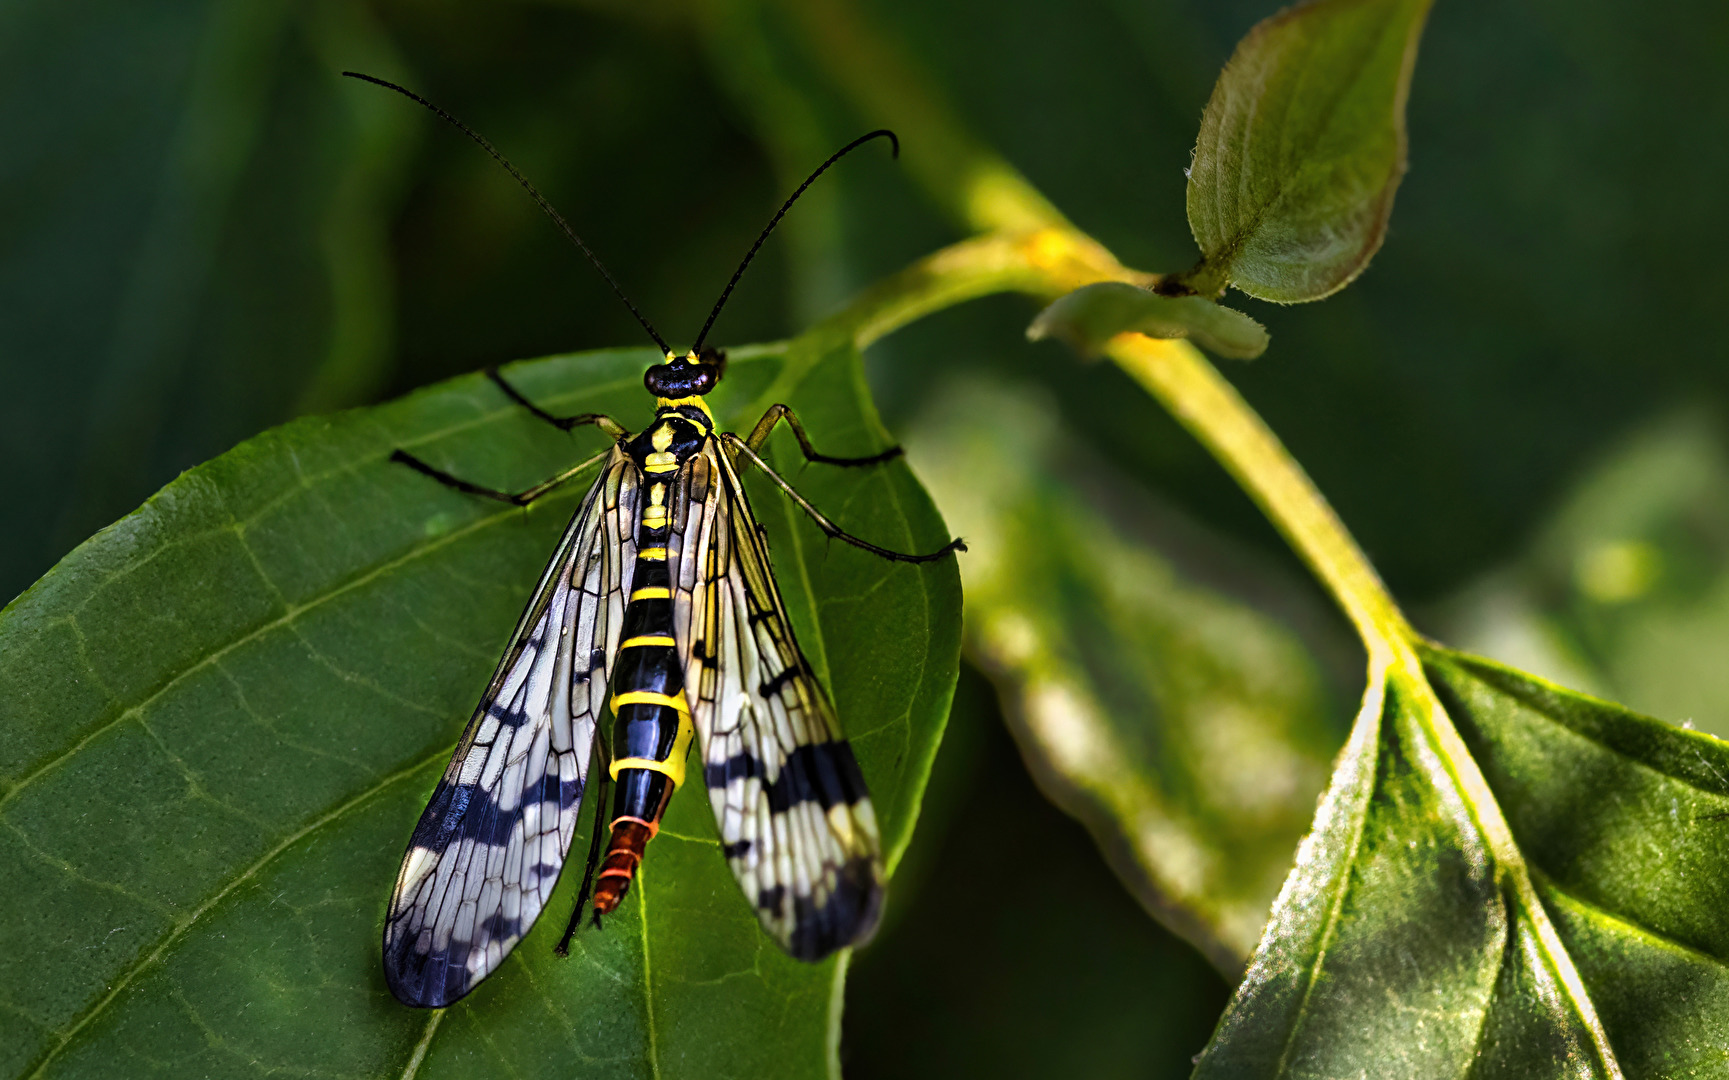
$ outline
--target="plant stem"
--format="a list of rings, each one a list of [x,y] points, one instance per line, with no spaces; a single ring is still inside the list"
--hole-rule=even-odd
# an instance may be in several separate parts
[[[1412,661],[1415,635],[1365,556],[1319,491],[1262,420],[1200,352],[1186,341],[1156,339],[1125,333],[1110,341],[1106,354],[1155,397],[1224,465],[1327,587],[1357,629],[1372,657]],[[843,311],[818,324],[794,343],[819,344],[844,334],[861,348],[916,319],[968,299],[1013,290],[1047,300],[1096,281],[1115,280],[1146,286],[1158,277],[1126,268],[1096,241],[1069,227],[1053,227],[1018,233],[996,232],[945,248],[873,287]],[[794,348],[782,379],[797,380],[800,354],[816,355],[817,350]]]
[[[1374,569],[1318,489],[1263,421],[1201,353],[1186,341],[1153,339],[1137,334],[1121,334],[1109,343],[1106,354],[1152,394],[1220,461],[1327,587],[1353,623],[1371,654],[1384,648],[1391,655],[1406,653],[1414,634]]]
[[[1530,870],[1490,787],[1426,677],[1417,647],[1420,639],[1330,505],[1260,417],[1194,346],[1183,340],[1161,340],[1127,332],[1110,340],[1105,353],[1150,393],[1208,449],[1258,505],[1329,590],[1356,628],[1368,654],[1369,685],[1354,741],[1372,747],[1385,719],[1386,695],[1396,691],[1421,737],[1426,741],[1484,839],[1512,903],[1536,937],[1540,956],[1592,1038],[1597,1061],[1617,1080],[1622,1075],[1583,982],[1537,894]],[[994,234],[947,248],[882,283],[793,345],[849,334],[860,347],[923,315],[963,300],[1008,289],[1048,299],[1097,280],[1116,279],[1145,285],[1150,277],[1124,269],[1091,239],[1066,227],[1021,234]]]

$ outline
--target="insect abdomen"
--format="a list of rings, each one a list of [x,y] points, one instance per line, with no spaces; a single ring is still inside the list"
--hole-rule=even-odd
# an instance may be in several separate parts
[[[671,590],[665,546],[670,532],[664,504],[669,485],[649,474],[649,494],[637,523],[638,554],[610,688],[614,715],[611,774],[616,783],[609,845],[598,874],[593,906],[598,914],[610,913],[623,900],[673,791],[682,781],[693,730],[673,630]]]

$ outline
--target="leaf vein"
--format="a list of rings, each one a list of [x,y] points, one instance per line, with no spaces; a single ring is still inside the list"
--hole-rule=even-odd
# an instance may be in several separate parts
[[[106,1010],[141,972],[153,965],[189,928],[242,885],[253,878],[279,856],[304,838],[347,815],[399,781],[414,776],[431,764],[448,758],[453,747],[447,746],[387,776],[326,814],[286,837],[241,872],[182,920],[175,924],[151,952],[122,971],[113,981],[106,994],[62,1033],[59,1041],[38,1060],[26,1075],[32,1078],[41,1076],[46,1068],[71,1042],[73,1038]]]
[[[76,754],[105,733],[138,716],[191,674],[213,664],[237,649],[261,638],[269,632],[289,626],[301,615],[489,526],[512,519],[515,511],[507,510],[487,515],[445,535],[417,546],[406,553],[379,565],[352,579],[316,595],[303,604],[256,626],[218,649],[205,653],[167,678],[162,685],[135,704],[126,708],[112,719],[97,726],[64,751],[52,757],[23,777],[0,798],[0,813],[23,790],[46,773]]]

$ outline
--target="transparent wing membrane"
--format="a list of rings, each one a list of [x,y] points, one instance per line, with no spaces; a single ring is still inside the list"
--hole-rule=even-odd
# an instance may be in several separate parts
[[[598,720],[605,706],[606,684],[634,553],[630,534],[635,515],[636,469],[616,450],[573,517],[409,842],[384,930],[384,967],[392,991],[405,1003],[436,1008],[456,1001],[499,965],[530,928],[549,898],[568,852],[587,780]]]
[[[877,822],[856,759],[842,737],[832,705],[797,644],[772,574],[767,548],[732,462],[712,439],[687,466],[684,487],[686,519],[674,554],[675,631],[686,668],[686,683],[712,806],[728,862],[765,929],[794,956],[811,961],[869,937],[880,911],[883,875]]]

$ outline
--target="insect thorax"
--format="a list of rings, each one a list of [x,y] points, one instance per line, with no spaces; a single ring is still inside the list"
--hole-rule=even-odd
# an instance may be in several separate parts
[[[712,416],[699,396],[677,399],[658,399],[656,416],[653,422],[625,445],[626,451],[651,482],[658,477],[670,478],[684,462],[697,452],[714,427]]]

